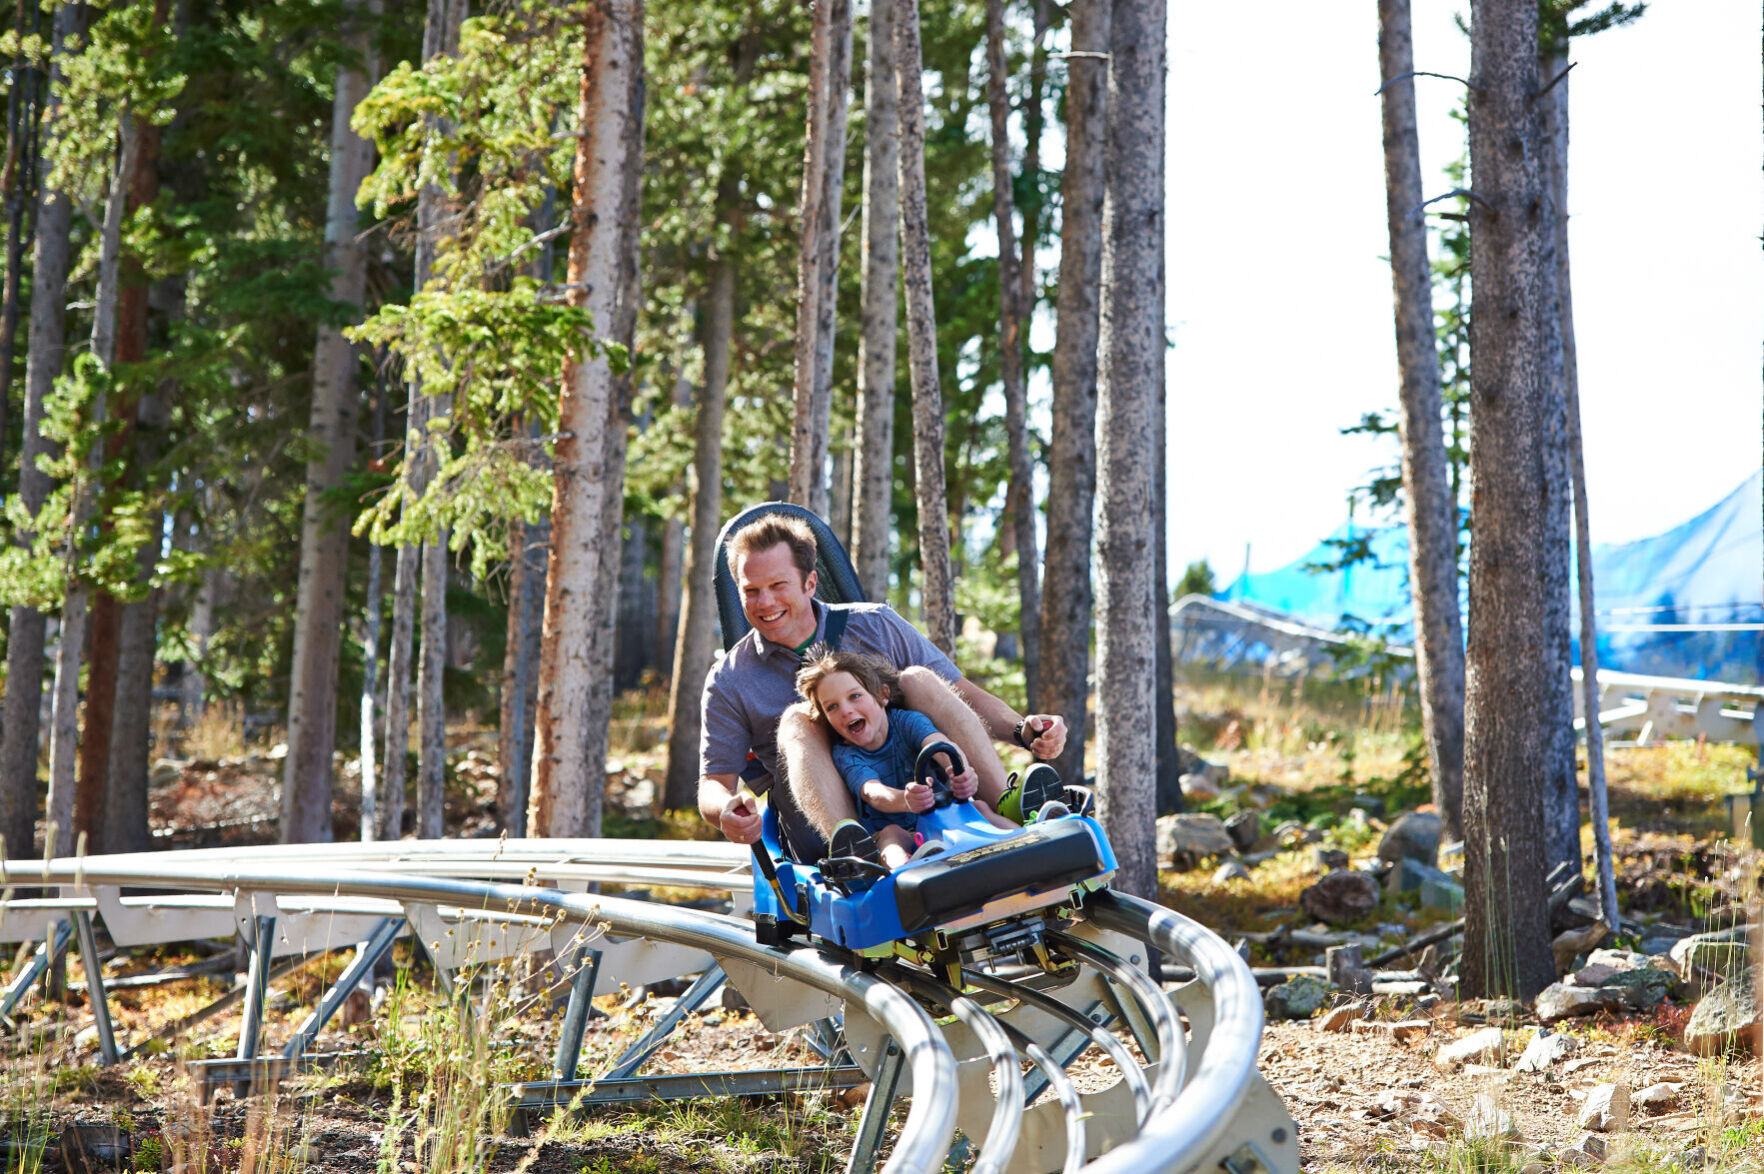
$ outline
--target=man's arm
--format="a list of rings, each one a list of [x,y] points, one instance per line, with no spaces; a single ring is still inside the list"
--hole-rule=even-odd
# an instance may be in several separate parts
[[[1066,723],[1058,715],[1032,714],[1023,719],[1009,706],[965,676],[949,683],[980,719],[987,732],[995,740],[1017,745],[1016,730],[1019,720],[1028,720],[1024,736],[1030,738],[1030,750],[1037,759],[1051,759],[1057,757],[1065,747]]]

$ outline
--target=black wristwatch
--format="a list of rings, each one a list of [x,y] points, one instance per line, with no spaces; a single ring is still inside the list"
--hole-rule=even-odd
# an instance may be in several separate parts
[[[1016,723],[1013,734],[1016,741],[1024,748],[1033,751],[1032,743],[1033,739],[1025,739],[1024,733],[1030,719],[1026,717],[1021,719]]]

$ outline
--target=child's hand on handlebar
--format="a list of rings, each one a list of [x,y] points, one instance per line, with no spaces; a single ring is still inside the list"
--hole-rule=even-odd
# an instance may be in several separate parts
[[[933,788],[923,783],[915,781],[908,783],[904,789],[907,809],[911,813],[922,813],[930,811],[934,805],[935,799]]]
[[[952,796],[958,802],[971,800],[977,792],[978,782],[977,776],[971,768],[964,767],[963,771],[953,777],[950,781],[950,788]]]

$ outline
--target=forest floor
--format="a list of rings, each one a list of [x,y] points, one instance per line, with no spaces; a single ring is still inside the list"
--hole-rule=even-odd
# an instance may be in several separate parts
[[[222,1016],[188,1034],[182,1048],[99,1069],[91,1016],[76,988],[64,1006],[30,999],[0,1065],[0,1120],[11,1146],[7,1169],[29,1168],[33,1152],[74,1170],[80,1143],[93,1169],[285,1172],[476,1169],[551,1173],[842,1170],[864,1090],[595,1109],[533,1123],[532,1136],[515,1136],[497,1084],[545,1079],[563,1005],[562,983],[544,967],[503,979],[467,1031],[433,986],[425,965],[400,954],[399,982],[347,1008],[316,1046],[370,1052],[365,1068],[285,1082],[273,1097],[239,1097],[222,1087],[202,1107],[187,1062],[234,1053],[238,1019]],[[1677,1168],[1764,1172],[1764,1068],[1756,1056],[1694,1057],[1679,1044],[1690,995],[1643,1013],[1603,1013],[1554,1025],[1570,1041],[1567,1060],[1537,1074],[1513,1068],[1537,1021],[1524,1007],[1452,1002],[1425,994],[1360,999],[1352,1023],[1269,1019],[1260,1067],[1297,1123],[1306,1171],[1538,1173],[1584,1161],[1575,1119],[1597,1085],[1669,1086],[1658,1104],[1635,1108],[1628,1129],[1604,1136],[1603,1167],[1617,1174]],[[1264,829],[1291,820],[1307,829],[1284,844],[1265,831],[1247,879],[1220,880],[1210,866],[1162,872],[1163,900],[1230,938],[1306,926],[1297,894],[1319,876],[1319,847],[1368,861],[1387,820],[1425,800],[1404,715],[1393,701],[1213,686],[1186,689],[1181,727],[1210,761],[1230,768],[1230,786],[1202,810],[1260,809]],[[1648,923],[1702,929],[1757,919],[1757,864],[1722,838],[1721,793],[1738,790],[1747,756],[1731,748],[1677,744],[1610,752],[1611,792],[1626,913]],[[202,754],[155,769],[153,820],[176,845],[262,841],[280,764],[273,751],[210,744]],[[690,1017],[645,1070],[661,1074],[815,1064],[800,1030],[772,1036],[734,1000]],[[695,818],[655,813],[663,750],[653,704],[626,698],[609,775],[608,833],[686,838],[706,834]],[[209,962],[213,977],[113,991],[118,1035],[131,1040],[210,1001],[237,981],[223,957],[160,952],[119,954],[107,968],[117,976]],[[493,731],[461,728],[451,734],[450,834],[490,835],[496,778]],[[583,1051],[582,1074],[600,1071],[673,1002],[677,985],[600,996]],[[265,1051],[287,1037],[343,960],[328,958],[301,969],[271,989]],[[1390,898],[1350,929],[1369,944],[1394,942],[1447,918],[1408,899]],[[1505,1053],[1447,1071],[1433,1063],[1440,1047],[1490,1023],[1504,1028]],[[1320,952],[1275,941],[1245,944],[1253,966],[1301,966],[1321,962]],[[1091,1058],[1076,1066],[1081,1089],[1109,1083],[1111,1069]],[[355,817],[346,763],[336,813],[341,829]]]

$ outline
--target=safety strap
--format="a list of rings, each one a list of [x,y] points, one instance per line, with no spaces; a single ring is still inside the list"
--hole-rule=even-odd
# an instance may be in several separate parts
[[[849,610],[839,607],[829,607],[827,611],[823,642],[832,651],[840,650],[843,638],[849,619]]]

